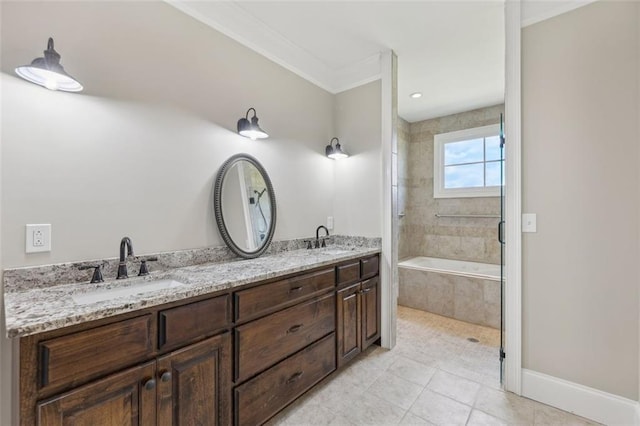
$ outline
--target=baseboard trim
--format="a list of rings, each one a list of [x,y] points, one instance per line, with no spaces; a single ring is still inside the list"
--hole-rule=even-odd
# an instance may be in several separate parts
[[[609,425],[640,425],[640,407],[639,402],[622,397],[548,375],[530,370],[522,369],[522,395],[526,397],[561,409],[592,420]]]

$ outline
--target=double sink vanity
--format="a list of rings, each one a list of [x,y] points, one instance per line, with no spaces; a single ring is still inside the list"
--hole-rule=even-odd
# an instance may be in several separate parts
[[[108,277],[115,271],[115,261],[53,265],[46,267],[5,270],[5,310],[8,336],[18,339],[19,356],[14,360],[19,391],[19,420],[21,425],[261,425],[380,338],[380,240],[337,236],[328,246],[309,250],[307,241],[274,242],[268,250],[275,225],[275,197],[266,173],[258,166],[258,172],[235,170],[231,174],[244,195],[244,216],[224,212],[224,203],[215,204],[217,224],[228,247],[159,254],[151,274],[101,283],[96,274],[90,284],[85,269],[102,267]],[[224,195],[225,176],[237,161],[233,158],[222,167],[216,183],[216,200],[230,199],[232,194]],[[128,261],[121,256],[117,265],[119,278]],[[238,215],[248,219],[245,223],[231,224]]]
[[[7,294],[7,320],[10,334],[19,338],[20,421],[22,425],[102,424],[161,425],[169,424],[254,425],[262,424],[298,397],[377,340],[380,335],[379,255],[376,248],[353,248],[347,249],[296,250],[255,259],[187,267],[149,277],[153,280],[175,281],[180,286],[80,304],[76,301],[79,294],[106,293],[111,285],[68,284]],[[18,309],[27,299],[35,306],[21,314]],[[77,306],[76,315],[67,315]],[[41,315],[32,315],[38,308]]]

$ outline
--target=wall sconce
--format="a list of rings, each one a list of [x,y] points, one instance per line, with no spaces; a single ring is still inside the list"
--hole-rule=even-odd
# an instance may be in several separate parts
[[[350,156],[346,152],[342,150],[341,146],[337,137],[331,138],[330,144],[326,146],[325,153],[326,151],[326,156],[332,159],[336,160],[346,158]],[[335,146],[336,147],[332,146],[334,139],[336,142]]]
[[[237,126],[237,130],[240,135],[247,137],[253,140],[260,139],[268,138],[269,136],[266,132],[259,127],[258,123],[258,119],[256,114],[256,110],[252,107],[247,112],[245,117],[238,120]],[[248,118],[249,114],[253,109],[253,116],[250,123]]]
[[[54,49],[54,42],[52,38],[49,38],[47,48],[44,52],[44,57],[36,58],[28,65],[17,67],[15,71],[17,75],[26,80],[44,87],[51,90],[58,90],[72,92],[79,92],[83,90],[83,86],[75,79],[65,72],[64,68],[60,64],[60,56]]]

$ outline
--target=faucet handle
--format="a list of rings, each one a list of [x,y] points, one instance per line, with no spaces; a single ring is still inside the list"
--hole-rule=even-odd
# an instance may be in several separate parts
[[[94,268],[94,270],[90,283],[97,283],[104,282],[103,277],[101,271],[101,266],[102,265],[99,264],[95,265],[87,265],[81,266],[77,269],[82,270],[86,270]]]
[[[158,261],[158,257],[154,256],[152,257],[141,258],[141,263],[139,272],[138,276],[142,276],[149,275],[149,271],[146,262]]]
[[[306,249],[312,249],[312,241],[310,240],[304,240],[304,243],[307,243],[307,245]]]

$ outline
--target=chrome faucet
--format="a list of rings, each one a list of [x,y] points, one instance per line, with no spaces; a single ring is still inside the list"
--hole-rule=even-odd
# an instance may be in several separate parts
[[[129,257],[134,256],[133,247],[130,237],[123,237],[120,244],[119,263],[117,275],[117,279],[121,279],[128,278],[127,268],[125,259]],[[125,246],[127,250],[127,255],[125,258]]]
[[[326,237],[330,236],[329,235],[329,231],[325,226],[321,225],[316,229],[316,231],[315,248],[319,248],[320,246],[319,237],[319,233],[320,229],[324,229],[326,233]],[[323,237],[322,242],[322,247],[326,247],[325,240]]]

